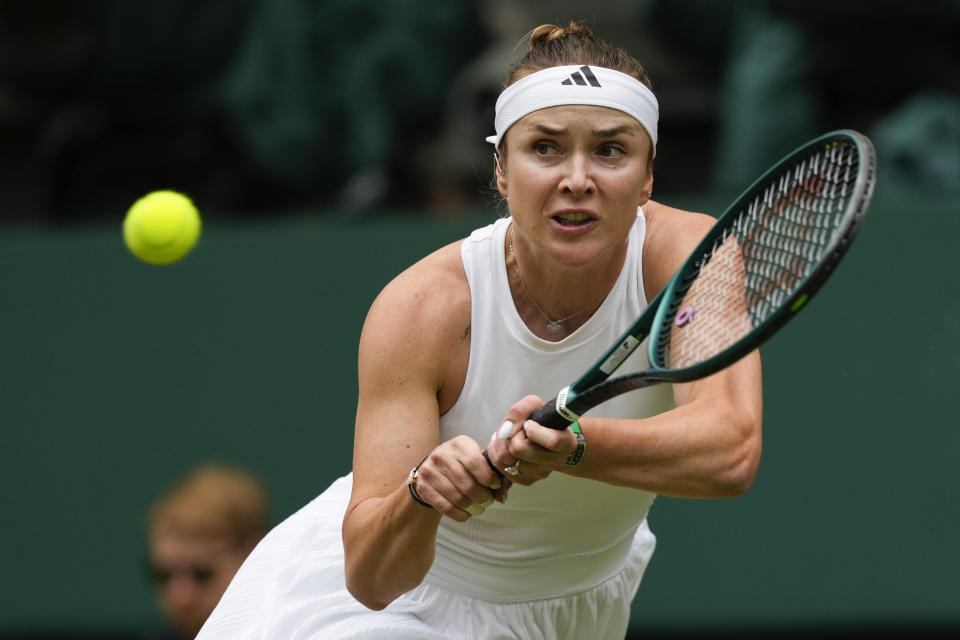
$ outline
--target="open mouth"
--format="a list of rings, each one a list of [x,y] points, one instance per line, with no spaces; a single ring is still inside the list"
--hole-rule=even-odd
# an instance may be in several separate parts
[[[565,226],[581,226],[589,223],[593,221],[593,217],[586,213],[580,212],[565,212],[552,216],[552,219],[559,224]]]
[[[578,231],[586,229],[596,221],[589,213],[584,213],[580,211],[564,211],[566,212],[556,214],[555,216],[551,216],[551,220],[559,227],[568,231]]]

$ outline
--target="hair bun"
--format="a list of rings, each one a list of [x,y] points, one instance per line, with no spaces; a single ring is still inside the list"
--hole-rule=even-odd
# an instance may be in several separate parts
[[[568,36],[573,36],[585,39],[589,39],[593,38],[593,33],[587,26],[571,20],[569,26],[563,27],[552,24],[544,24],[539,26],[532,31],[530,37],[530,49],[550,43]]]
[[[633,77],[652,90],[650,81],[642,65],[622,48],[594,34],[588,26],[574,20],[564,27],[553,24],[543,24],[530,31],[530,49],[523,57],[511,66],[503,87],[507,87],[520,78],[543,69],[558,66],[577,66],[588,65],[612,69]]]

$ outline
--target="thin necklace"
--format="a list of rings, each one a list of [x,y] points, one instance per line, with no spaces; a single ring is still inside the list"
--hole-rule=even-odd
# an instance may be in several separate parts
[[[601,295],[586,307],[582,309],[557,320],[551,319],[535,299],[523,279],[519,269],[517,257],[515,255],[512,241],[513,231],[511,226],[508,242],[509,251],[514,263],[514,269],[522,287],[526,295],[547,322],[547,330],[552,333],[558,333],[563,327],[563,323],[568,320],[584,313],[591,309],[599,302],[605,298],[606,294]]]

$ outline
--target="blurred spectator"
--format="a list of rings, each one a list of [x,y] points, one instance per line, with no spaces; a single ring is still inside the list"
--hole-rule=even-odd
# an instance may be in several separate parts
[[[905,10],[896,0],[758,0],[721,3],[706,0],[610,0],[587,12],[583,0],[470,0],[172,0],[151,4],[86,0],[3,0],[0,4],[0,221],[19,218],[70,221],[118,217],[147,190],[173,188],[190,194],[207,215],[278,214],[290,211],[424,209],[454,211],[482,206],[492,166],[487,136],[505,61],[511,59],[527,24],[583,19],[645,60],[664,113],[656,168],[658,193],[688,194],[742,187],[789,149],[814,134],[845,126],[867,132],[918,93],[960,96],[959,6],[955,0],[929,0]]]
[[[424,185],[410,159],[435,126],[451,74],[480,48],[484,37],[474,18],[474,3],[421,0],[177,0],[150,4],[84,0],[4,0],[0,5],[0,217],[38,217],[67,222],[122,214],[132,201],[150,189],[171,188],[189,193],[207,214],[274,213],[311,207],[361,208],[375,204],[420,202]]]
[[[246,471],[220,464],[209,463],[201,465],[169,489],[149,510],[148,523],[149,567],[159,605],[164,614],[167,627],[147,636],[159,640],[177,640],[194,638],[244,560],[269,528],[268,495],[258,479]]]
[[[225,0],[173,0],[152,4],[109,2],[101,0],[4,0],[0,5],[0,183],[5,216],[74,221],[111,212],[118,216],[142,192],[163,186],[177,188],[211,201],[229,187],[239,170],[219,119],[214,88],[235,58],[248,22],[248,3]]]
[[[954,199],[960,196],[960,96],[936,92],[923,92],[910,98],[878,122],[872,133],[874,144],[883,151],[878,158],[880,180],[877,185],[877,192],[890,197],[909,198],[924,197],[931,198]]]
[[[426,185],[413,161],[416,150],[434,133],[451,76],[479,51],[485,40],[484,31],[476,26],[475,3],[440,0],[329,0],[310,2],[291,0],[256,0],[253,23],[236,62],[221,86],[221,97],[230,130],[262,180],[285,192],[297,194],[305,202],[361,209],[376,205],[405,205],[421,203]]]
[[[930,0],[905,10],[903,3],[896,0],[848,0],[830,3],[805,0],[766,0],[735,5],[730,51],[719,102],[720,116],[715,179],[717,185],[744,187],[775,160],[813,135],[840,128],[852,128],[871,134],[882,120],[917,123],[929,119],[934,130],[952,131],[950,96],[960,96],[960,48],[957,37],[960,27],[960,5],[953,0]],[[913,103],[912,97],[933,94],[941,98]],[[914,113],[899,117],[897,113],[913,104],[919,104]],[[875,140],[882,163],[886,141]],[[951,142],[940,145],[945,154],[956,154]],[[956,155],[939,164],[945,166],[956,162]],[[888,179],[882,172],[877,185]]]

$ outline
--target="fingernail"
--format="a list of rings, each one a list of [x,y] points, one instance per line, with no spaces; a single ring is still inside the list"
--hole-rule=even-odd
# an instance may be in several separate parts
[[[500,430],[495,430],[492,435],[490,441],[492,442],[497,439],[499,431]]]
[[[527,432],[529,427],[533,424],[530,422],[532,421],[528,420],[524,422],[523,427],[524,431]]]
[[[490,499],[482,503],[475,503],[464,509],[469,513],[474,516],[478,516],[483,514],[488,507],[494,502],[494,498],[492,496]]]
[[[497,478],[494,483],[489,488],[495,491],[500,489],[502,485],[502,484],[499,478]]]
[[[497,436],[500,439],[509,439],[513,434],[515,426],[513,422],[505,421],[502,425],[498,431]]]

